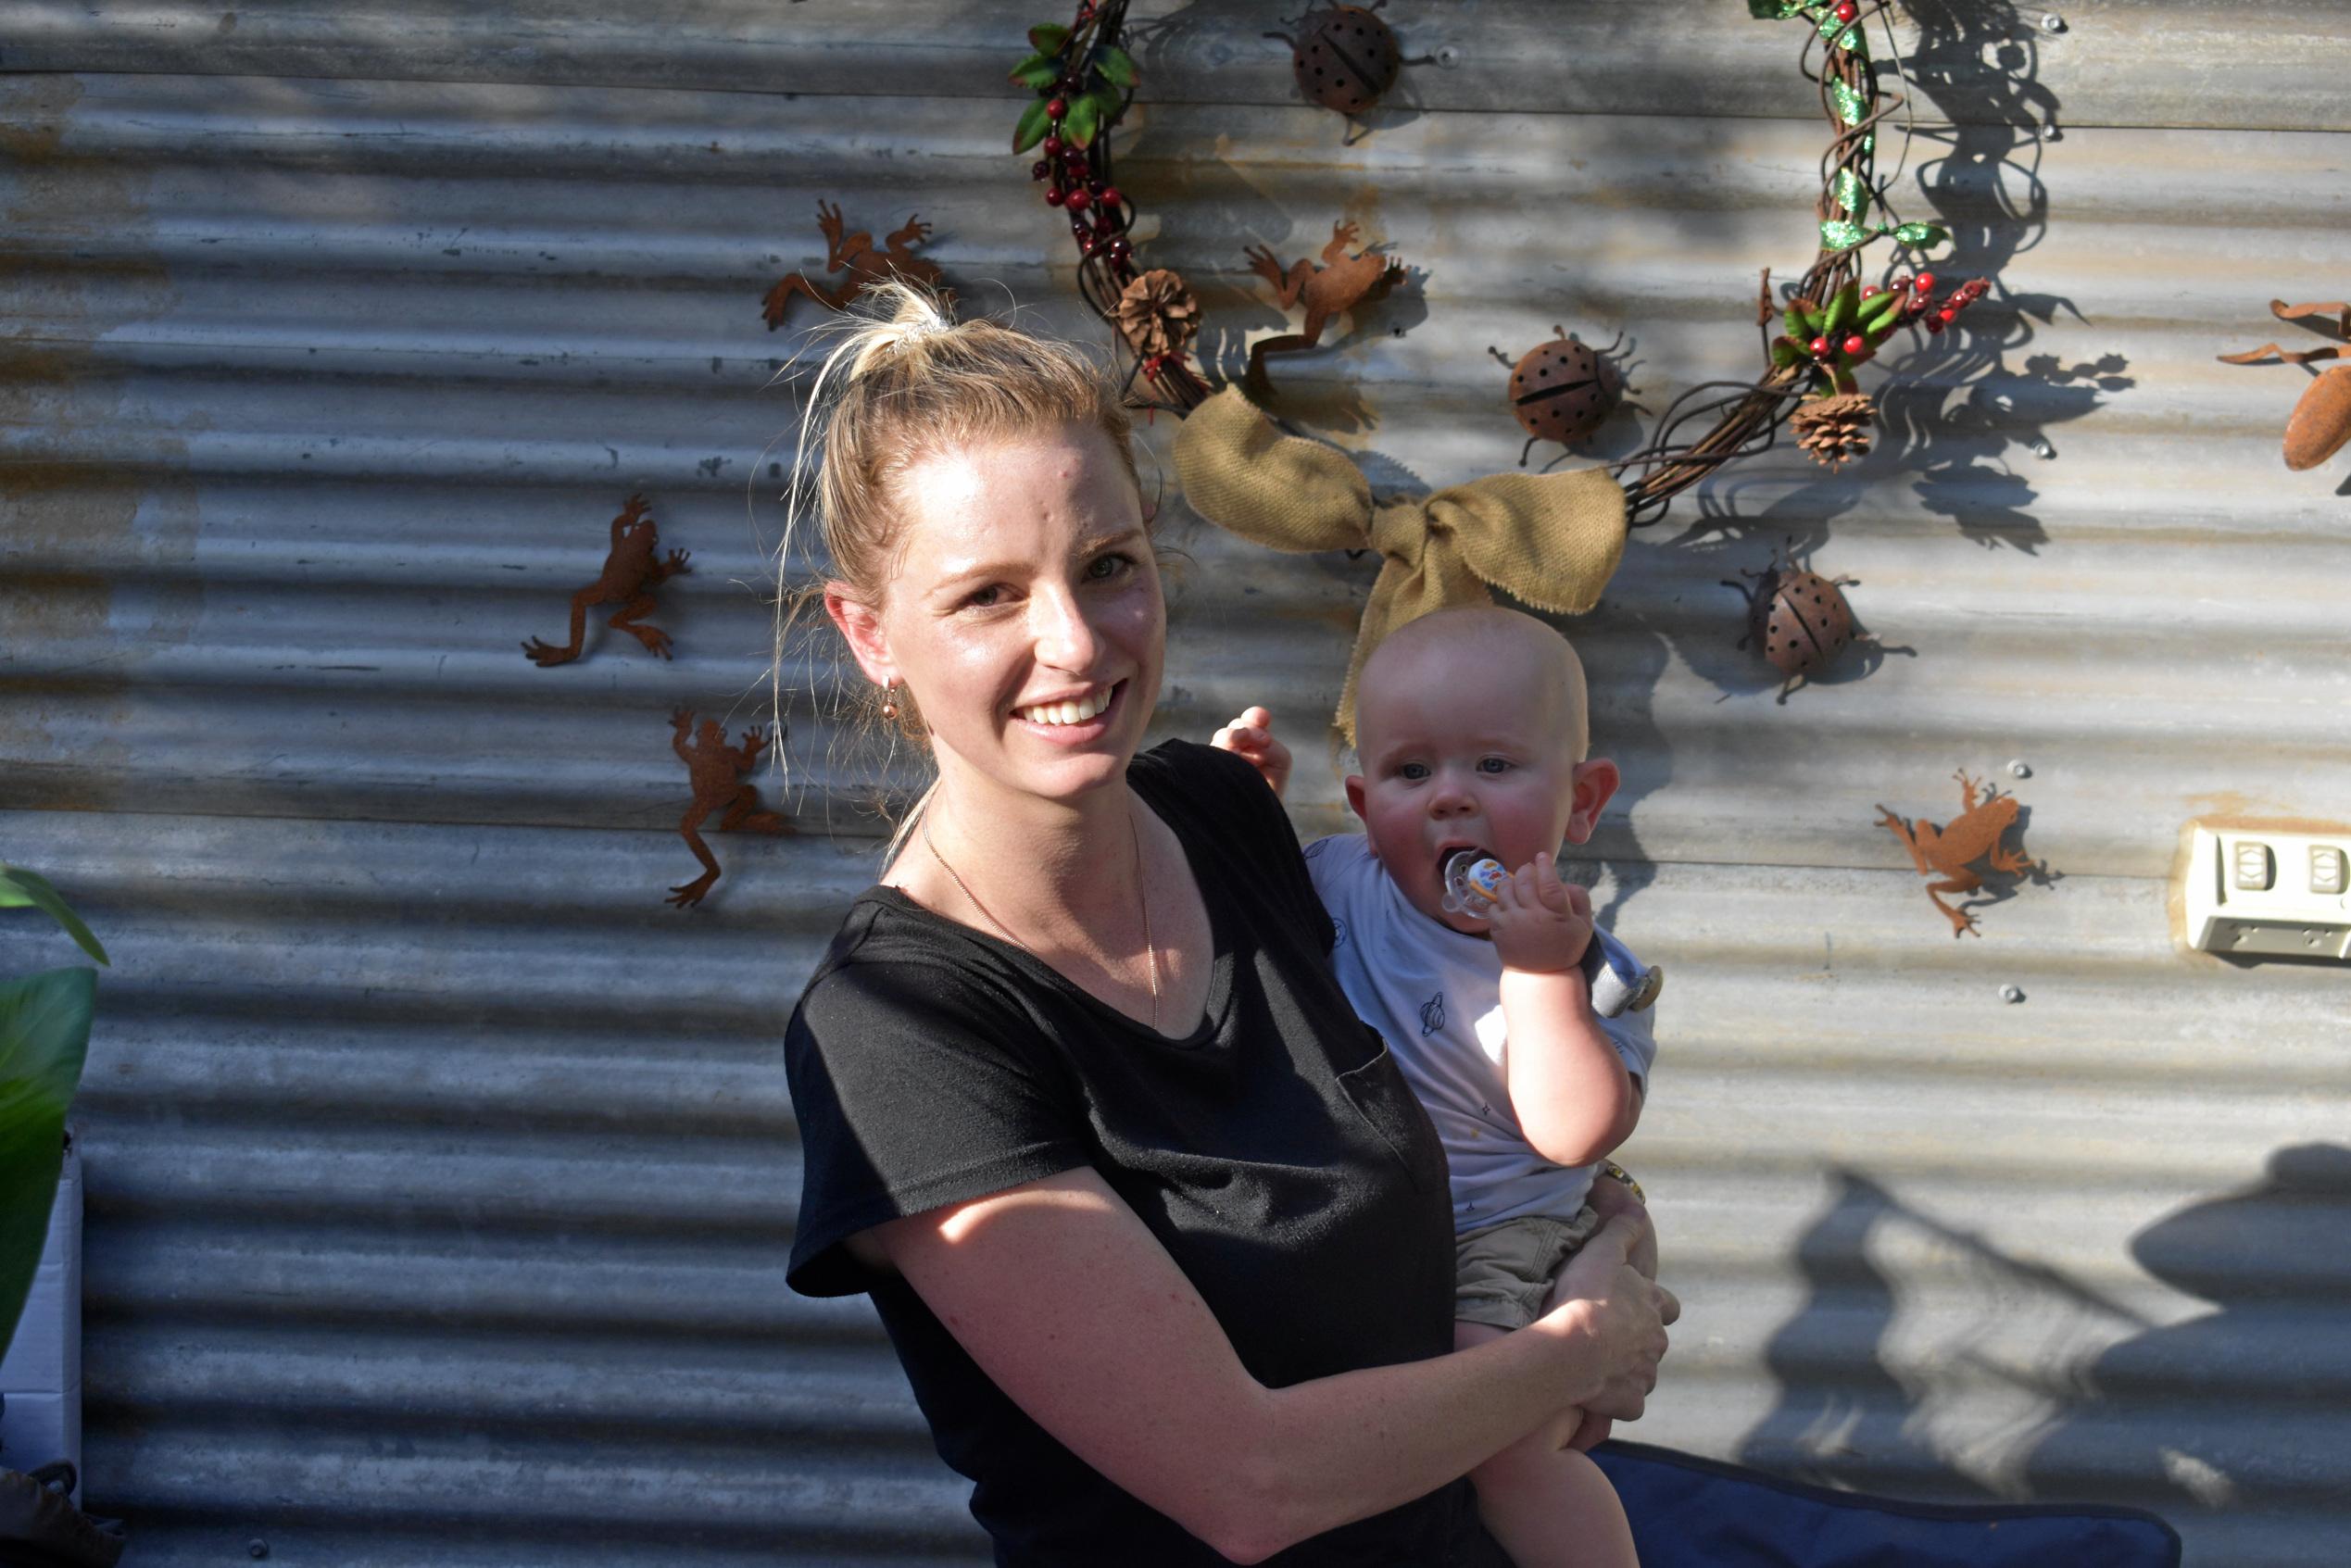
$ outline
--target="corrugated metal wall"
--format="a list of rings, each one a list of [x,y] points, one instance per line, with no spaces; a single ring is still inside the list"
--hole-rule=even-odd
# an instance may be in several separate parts
[[[758,590],[797,402],[769,380],[808,320],[769,335],[756,306],[776,274],[819,261],[818,197],[877,232],[919,211],[953,282],[1079,329],[1056,227],[1004,147],[1018,35],[1056,7],[985,4],[688,5],[592,19],[574,4],[0,6],[0,852],[67,887],[115,952],[86,1082],[88,1494],[133,1521],[136,1563],[471,1564],[977,1562],[974,1536],[862,1305],[810,1305],[782,1288],[798,1169],[775,1047],[784,1010],[872,857],[860,773],[833,766],[822,713],[793,706],[801,835],[713,839],[729,874],[696,914],[660,903],[690,872],[669,710],[759,715],[768,621]],[[2189,817],[2351,818],[2351,509],[2341,466],[2289,475],[2277,439],[2304,375],[2211,361],[2280,333],[2265,302],[2351,293],[2351,19],[2337,2],[2077,4],[1911,3],[1922,125],[1903,187],[2002,288],[1889,396],[1886,450],[1832,478],[1786,450],[1743,465],[1637,539],[1603,609],[1575,627],[1628,787],[1594,850],[1618,931],[1671,971],[1654,1101],[1634,1146],[1688,1313],[1643,1437],[1846,1484],[1946,1496],[2124,1500],[2166,1512],[2200,1565],[2337,1563],[2351,1528],[2351,990],[2340,968],[2227,965],[2173,950],[2166,879]],[[1275,378],[1294,418],[1358,449],[1381,485],[1443,484],[1516,459],[1497,365],[1562,325],[1628,347],[1641,400],[1750,370],[1754,270],[1800,270],[1820,129],[1782,27],[1726,0],[1391,6],[1414,67],[1363,143],[1292,99],[1269,5],[1138,6],[1148,83],[1121,178],[1160,228],[1146,253],[1202,284],[1226,358],[1276,319],[1240,267],[1244,243],[1302,255],[1348,215],[1413,267],[1414,285]],[[1302,740],[1331,705],[1371,563],[1270,556],[1201,529],[1179,597],[1163,729],[1193,735],[1261,699]],[[2057,881],[1986,911],[1982,940],[1955,941],[1876,809],[1947,819],[1961,766],[2014,787]],[[1738,635],[1730,578],[1792,535],[1896,652],[1779,707]],[[598,569],[608,517],[636,490],[697,570],[660,591],[674,663],[605,631],[587,662],[543,672],[519,655]],[[1339,825],[1333,771],[1309,740],[1301,822]],[[63,960],[16,924],[0,942],[9,970]]]

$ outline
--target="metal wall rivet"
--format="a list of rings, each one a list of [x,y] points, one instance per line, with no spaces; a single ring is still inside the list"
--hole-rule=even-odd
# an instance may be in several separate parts
[[[2007,771],[2014,778],[2022,779],[2031,776],[2031,769],[2023,759],[2012,759],[2007,765]]]
[[[269,1558],[270,1549],[267,1542],[263,1539],[256,1538],[249,1541],[246,1548],[249,1557],[256,1560]]]
[[[2062,16],[2055,12],[2043,13],[2040,25],[2044,32],[2055,34],[2065,31],[2066,23]]]
[[[2025,994],[2021,988],[2012,984],[2003,985],[2000,989],[2000,995],[2003,1001],[2011,1004],[2020,1003],[2024,998]]]

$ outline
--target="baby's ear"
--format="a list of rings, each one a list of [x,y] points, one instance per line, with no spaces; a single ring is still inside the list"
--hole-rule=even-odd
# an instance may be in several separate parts
[[[1589,759],[1574,766],[1574,799],[1566,836],[1570,842],[1580,845],[1588,841],[1595,830],[1603,809],[1620,785],[1621,776],[1616,763],[1604,758]]]
[[[1344,781],[1344,788],[1350,809],[1361,820],[1365,819],[1365,783],[1361,775],[1348,775]]]

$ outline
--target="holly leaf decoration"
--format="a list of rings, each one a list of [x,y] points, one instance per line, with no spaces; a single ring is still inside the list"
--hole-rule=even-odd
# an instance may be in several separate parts
[[[1835,181],[1835,199],[1845,210],[1847,217],[1857,223],[1867,215],[1869,204],[1868,191],[1854,169],[1840,169]]]
[[[1025,153],[1037,144],[1045,134],[1049,125],[1048,100],[1040,98],[1032,102],[1023,113],[1013,133],[1012,150],[1016,155]]]
[[[1827,248],[1839,251],[1850,249],[1862,244],[1871,237],[1869,231],[1855,223],[1845,220],[1827,220],[1820,224],[1822,242]]]
[[[1093,93],[1081,95],[1069,105],[1063,131],[1064,139],[1075,146],[1082,148],[1088,146],[1094,138],[1100,124],[1101,113],[1099,100]]]
[[[1901,225],[1892,231],[1894,238],[1902,245],[1923,248],[1945,243],[1950,239],[1948,232],[1937,226],[1921,222],[1908,222]]]
[[[1115,87],[1128,91],[1135,89],[1139,82],[1139,73],[1136,63],[1126,52],[1113,44],[1100,49],[1095,63],[1101,75]]]
[[[1035,26],[1028,31],[1027,37],[1033,48],[1040,55],[1052,55],[1058,53],[1066,43],[1070,35],[1070,28],[1057,23],[1047,23]]]
[[[1789,336],[1802,342],[1818,334],[1816,322],[1810,312],[1808,302],[1796,298],[1789,303],[1786,313]]]
[[[1770,346],[1770,358],[1773,366],[1782,368],[1795,364],[1804,357],[1801,346],[1791,337],[1782,336],[1774,340]]]
[[[1043,89],[1050,86],[1059,76],[1059,66],[1055,60],[1043,54],[1037,54],[1026,58],[1009,74],[1010,80],[1034,89]]]
[[[1867,116],[1866,102],[1862,94],[1842,81],[1835,81],[1830,83],[1830,95],[1840,116],[1848,126],[1860,124]]]

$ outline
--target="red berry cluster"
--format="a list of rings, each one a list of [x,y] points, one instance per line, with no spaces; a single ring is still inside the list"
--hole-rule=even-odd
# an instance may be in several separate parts
[[[1938,307],[1931,298],[1937,280],[1931,272],[1923,272],[1914,278],[1897,274],[1890,282],[1890,288],[1908,294],[1899,311],[1904,320],[1920,322],[1930,334],[1938,334],[1955,320],[1959,313],[1989,291],[1988,279],[1973,278],[1951,292]],[[1873,284],[1861,291],[1865,299],[1880,292]]]
[[[1061,93],[1074,94],[1077,88],[1064,82],[1046,107],[1050,129],[1039,146],[1045,156],[1032,165],[1032,179],[1048,183],[1043,196],[1047,204],[1070,213],[1073,237],[1087,259],[1104,254],[1115,262],[1126,262],[1133,251],[1125,233],[1134,220],[1122,193],[1097,173],[1094,157],[1088,150],[1066,142],[1061,132],[1068,104]],[[1095,139],[1098,147],[1107,139],[1107,127]]]

